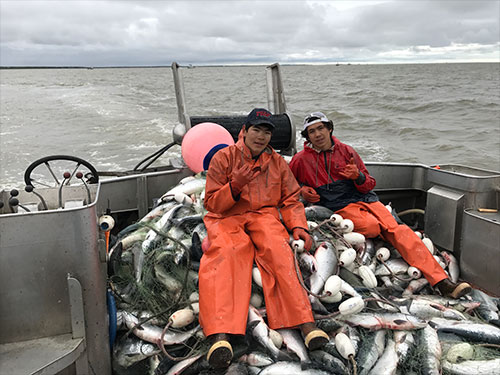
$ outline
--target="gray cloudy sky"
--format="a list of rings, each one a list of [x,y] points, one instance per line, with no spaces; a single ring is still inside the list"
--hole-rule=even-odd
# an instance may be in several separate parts
[[[456,0],[335,1],[151,1],[0,0],[0,66],[96,66],[169,65],[173,60],[183,64],[292,63],[331,63],[342,62],[361,63],[448,62],[477,61],[500,62],[500,0]]]

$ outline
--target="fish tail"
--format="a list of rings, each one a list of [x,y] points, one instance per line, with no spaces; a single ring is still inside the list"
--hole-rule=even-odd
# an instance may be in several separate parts
[[[286,352],[282,350],[278,350],[273,356],[277,357],[274,359],[277,361],[293,361],[293,358]]]

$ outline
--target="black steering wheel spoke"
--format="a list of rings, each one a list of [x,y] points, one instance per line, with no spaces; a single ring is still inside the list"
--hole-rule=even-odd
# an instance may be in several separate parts
[[[88,171],[84,171],[83,175],[87,177],[89,175],[87,183],[97,183],[99,180],[99,176],[97,171],[93,165],[82,159],[74,156],[66,155],[52,155],[37,160],[30,164],[26,170],[24,176],[25,185],[32,185],[36,184],[48,187],[51,187],[44,181],[37,181],[32,175],[35,169],[42,165],[44,165],[46,169],[58,187],[63,183],[68,186],[72,178],[77,172],[79,168],[83,166]],[[54,165],[50,165],[52,161],[54,163],[64,161],[73,163],[76,165],[67,169],[72,170],[69,178],[60,181],[56,174],[60,172],[55,170]],[[61,171],[60,175],[61,179],[64,171]],[[36,175],[41,174],[38,169]]]
[[[58,186],[60,183],[57,177],[50,166],[49,162],[47,161],[46,161],[42,164],[44,164],[52,176],[55,181]],[[33,181],[35,180],[30,180]]]
[[[78,162],[70,176],[66,182],[66,185],[69,185],[71,180],[78,170],[78,169],[81,165],[82,164]]]

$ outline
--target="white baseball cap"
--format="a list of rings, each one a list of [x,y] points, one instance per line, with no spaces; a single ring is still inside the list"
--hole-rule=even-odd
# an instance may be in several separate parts
[[[306,130],[308,126],[321,122],[325,123],[329,123],[330,121],[326,116],[326,115],[321,112],[314,112],[305,117],[303,126],[305,131]]]

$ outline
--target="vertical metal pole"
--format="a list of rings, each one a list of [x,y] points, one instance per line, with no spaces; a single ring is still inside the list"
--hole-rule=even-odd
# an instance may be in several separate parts
[[[291,117],[287,110],[281,74],[280,65],[276,63],[267,67],[266,75],[267,87],[268,109],[275,114],[283,114],[288,116],[291,128],[290,131],[291,133],[290,142],[287,148],[281,151],[282,154],[287,155],[294,155],[296,152],[296,130]]]
[[[179,66],[176,62],[173,62],[171,66],[173,75],[176,98],[178,113],[178,118],[180,123],[184,124],[186,131],[190,129],[191,125],[189,117],[187,114],[186,109],[184,90],[184,87],[182,78],[182,74],[180,73]]]
[[[267,79],[267,88],[268,104],[269,110],[276,114],[283,114],[287,112],[285,98],[281,76],[280,66],[277,62],[267,67],[266,77]]]

